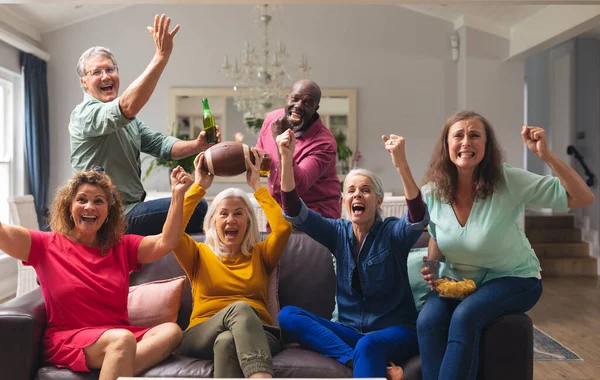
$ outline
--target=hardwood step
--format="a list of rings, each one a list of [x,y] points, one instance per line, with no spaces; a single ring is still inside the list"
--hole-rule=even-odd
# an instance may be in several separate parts
[[[554,257],[556,258],[539,258],[542,269],[542,277],[574,276],[597,276],[597,259],[592,257],[576,258]]]
[[[574,242],[572,243],[562,243],[540,244],[532,244],[532,248],[533,248],[538,258],[547,257],[589,257],[589,243],[585,242]]]
[[[575,222],[574,215],[559,215],[555,216],[535,215],[525,215],[525,224],[526,228],[539,228],[543,229],[548,228],[572,228],[575,226]]]
[[[563,243],[573,243],[582,241],[582,234],[580,229],[576,228],[556,228],[558,229],[550,228],[543,229],[531,228],[526,228],[525,233],[531,244]]]

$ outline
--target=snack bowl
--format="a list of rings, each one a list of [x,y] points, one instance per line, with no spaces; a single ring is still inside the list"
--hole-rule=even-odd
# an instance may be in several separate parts
[[[455,263],[451,263],[446,261],[430,260],[424,260],[423,265],[429,268],[429,272],[434,275],[434,288],[439,294],[440,298],[453,299],[462,300],[479,288],[482,284],[489,271],[489,268],[467,264]]]

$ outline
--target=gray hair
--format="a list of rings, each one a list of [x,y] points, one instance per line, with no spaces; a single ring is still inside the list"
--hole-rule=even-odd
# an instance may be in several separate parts
[[[221,256],[226,251],[226,247],[220,240],[215,225],[215,220],[217,208],[220,202],[227,198],[240,198],[244,203],[249,218],[247,227],[242,241],[241,250],[245,256],[251,256],[251,251],[258,241],[260,236],[257,219],[252,202],[244,191],[238,188],[229,188],[222,191],[216,196],[206,212],[203,226],[206,236],[205,242],[217,256]]]
[[[367,178],[371,180],[374,185],[374,189],[375,194],[383,200],[384,196],[383,184],[379,178],[371,171],[366,169],[358,168],[354,168],[347,174],[344,180],[343,187],[343,192],[345,193],[347,186],[347,182],[351,177],[358,176],[362,176]],[[381,207],[378,207],[377,213],[381,218],[382,211]]]
[[[107,48],[99,46],[95,46],[86,50],[80,57],[77,64],[77,74],[81,77],[85,77],[85,67],[87,62],[89,58],[96,56],[103,56],[108,58],[112,61],[114,66],[118,66],[115,58],[112,52]]]

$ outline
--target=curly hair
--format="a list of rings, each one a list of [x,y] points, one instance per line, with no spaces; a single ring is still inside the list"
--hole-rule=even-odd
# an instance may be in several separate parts
[[[486,135],[486,144],[484,157],[475,170],[474,187],[475,198],[484,199],[491,195],[504,180],[502,172],[503,155],[492,127],[488,120],[476,112],[464,110],[455,113],[447,119],[436,143],[423,183],[434,185],[432,190],[435,197],[450,204],[455,204],[458,181],[458,171],[455,165],[450,159],[448,143],[449,130],[457,122],[470,119],[477,119],[481,121],[484,127]]]
[[[116,244],[120,242],[121,236],[125,233],[126,227],[125,217],[123,215],[121,195],[112,182],[109,176],[100,170],[93,168],[89,170],[77,173],[63,186],[59,189],[52,203],[49,213],[49,225],[52,231],[66,235],[72,232],[75,228],[75,224],[72,218],[71,209],[72,203],[75,198],[80,187],[84,184],[89,184],[100,188],[106,195],[109,207],[108,210],[107,222],[102,224],[101,228],[97,232],[97,241],[102,253],[105,254]]]

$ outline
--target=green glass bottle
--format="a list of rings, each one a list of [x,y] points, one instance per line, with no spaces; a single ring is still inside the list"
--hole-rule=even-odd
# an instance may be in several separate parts
[[[206,133],[206,140],[208,144],[217,144],[217,137],[216,133],[215,120],[211,113],[208,103],[207,98],[202,98],[203,110],[203,122],[204,130]]]

